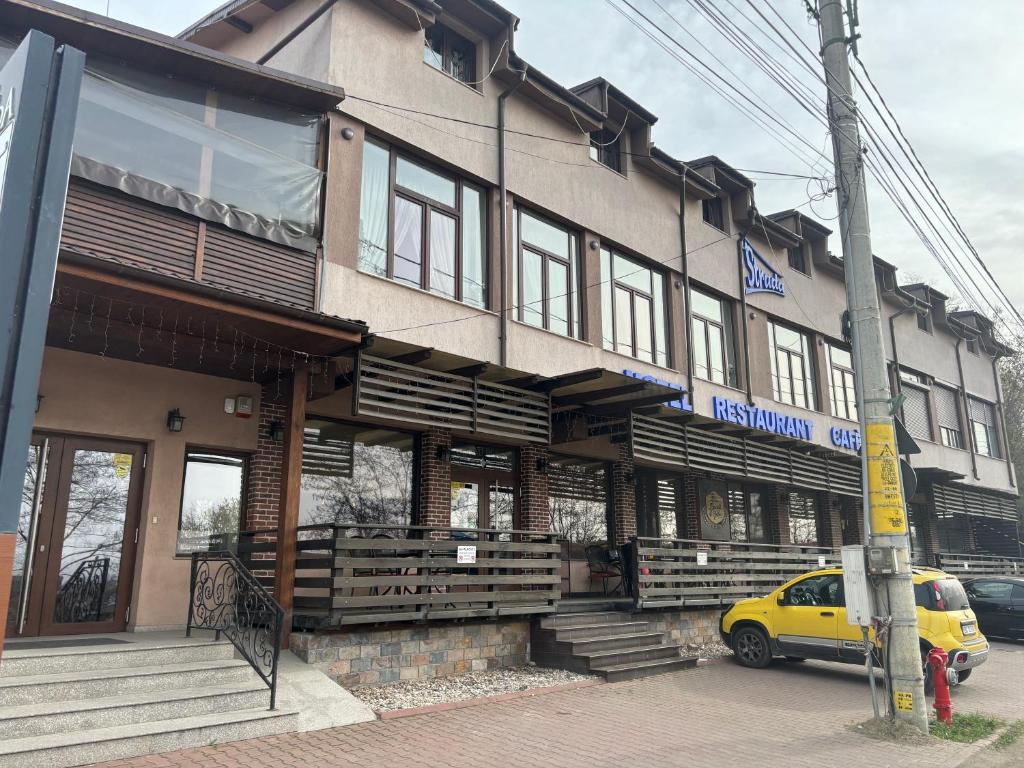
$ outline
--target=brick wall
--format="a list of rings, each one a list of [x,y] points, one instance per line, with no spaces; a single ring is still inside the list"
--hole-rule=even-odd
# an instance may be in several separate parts
[[[788,487],[775,485],[769,487],[767,491],[767,506],[766,535],[768,543],[781,544],[791,543],[791,537],[789,523],[789,516]]]
[[[420,437],[419,474],[419,524],[426,526],[449,527],[451,523],[451,470],[450,457],[442,460],[438,456],[439,450],[450,451],[451,445],[451,436],[449,431],[434,428],[423,432]]]
[[[714,609],[696,609],[645,611],[641,616],[644,621],[649,622],[649,631],[666,633],[669,641],[681,645],[684,654],[696,652],[701,646],[722,641],[717,628],[722,609]]]
[[[545,471],[538,470],[538,462],[548,462],[548,449],[544,446],[528,445],[519,448],[520,502],[519,519],[515,525],[523,530],[545,532],[550,531],[550,515],[548,501],[548,477]]]
[[[423,679],[505,667],[524,666],[528,661],[530,629],[529,621],[516,620],[400,627],[392,629],[357,630],[326,633],[292,633],[290,649],[303,661],[320,666],[328,675],[347,688],[394,681]]]
[[[861,499],[845,495],[841,497],[841,516],[843,528],[843,544],[864,544],[863,529],[863,504]]]
[[[256,453],[250,458],[244,529],[249,530],[277,529],[281,487],[281,475],[284,441],[274,441],[269,434],[271,424],[275,421],[284,422],[287,417],[287,405],[284,397],[275,399],[276,386],[273,382],[262,386],[258,410],[258,435]]]
[[[819,546],[839,549],[843,543],[842,498],[838,494],[828,493],[821,493],[820,498],[821,509],[819,527]]]
[[[635,477],[635,465],[628,444],[622,442],[619,446],[619,457],[612,465],[612,494],[614,527],[610,532],[612,540],[611,545],[624,545],[637,531],[637,523]]]

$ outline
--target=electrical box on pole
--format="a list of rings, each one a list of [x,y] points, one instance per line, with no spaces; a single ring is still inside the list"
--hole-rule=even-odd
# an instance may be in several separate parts
[[[843,546],[841,551],[843,575],[843,583],[847,622],[851,625],[866,628],[871,625],[874,614],[872,596],[866,567],[865,548],[860,545]]]

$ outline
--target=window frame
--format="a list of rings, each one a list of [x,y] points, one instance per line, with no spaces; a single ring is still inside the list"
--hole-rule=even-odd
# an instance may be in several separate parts
[[[475,42],[443,22],[437,22],[424,30],[424,63],[434,69],[475,90],[479,90],[479,86],[476,81],[478,46]],[[468,64],[468,71],[465,80],[452,71],[452,52],[457,47],[453,42],[463,47],[468,47],[468,55],[465,60]],[[437,66],[426,58],[426,50],[435,51],[429,43],[429,34],[435,30],[441,32],[441,65]]]
[[[190,456],[197,455],[219,457],[241,462],[241,478],[239,490],[238,533],[242,531],[247,524],[248,508],[248,496],[252,455],[242,451],[191,445],[185,446],[182,464],[182,476],[179,497],[179,512],[177,521],[174,557],[179,558],[188,558],[195,552],[210,551],[200,549],[182,550],[180,545],[184,512],[185,492],[187,481]],[[201,464],[217,464],[227,466],[235,466],[231,461],[210,461],[197,461]]]
[[[667,287],[668,275],[655,267],[610,246],[602,244],[601,251],[608,251],[611,288],[611,303],[610,307],[612,336],[610,351],[661,367],[672,367],[672,358],[670,342],[671,331],[668,314],[668,296]],[[636,312],[637,297],[648,301],[650,306],[651,358],[648,360],[638,356]],[[636,264],[639,268],[648,270],[651,274],[651,292],[647,293],[637,287],[621,281],[616,277],[615,268],[616,256]],[[628,293],[631,331],[630,352],[625,352],[619,349],[618,338],[618,290]],[[663,341],[665,352],[665,364],[658,363],[659,341],[658,337],[657,308],[658,304],[653,286],[655,273],[660,275],[665,295],[662,296],[663,325],[666,337]]]
[[[956,426],[943,424],[942,412],[939,407],[937,395],[933,401],[936,411],[936,425],[938,429],[939,442],[945,447],[957,450],[966,450],[961,402],[963,396],[958,388],[948,387],[936,382],[933,387],[936,393],[941,391],[951,397],[956,416]]]
[[[582,303],[582,292],[579,285],[582,270],[581,243],[582,238],[579,232],[569,227],[564,226],[529,208],[517,204],[514,209],[515,280],[514,313],[514,319],[528,326],[545,330],[558,335],[576,339],[584,338]],[[548,225],[563,231],[574,245],[570,250],[568,259],[531,242],[527,245],[522,236],[522,212]],[[537,326],[525,320],[524,281],[524,249],[541,258],[541,325]],[[567,269],[567,283],[569,287],[567,299],[567,334],[551,328],[549,307],[551,300],[549,281],[549,259]]]
[[[968,419],[970,426],[972,449],[975,454],[995,459],[1003,459],[1003,454],[999,439],[999,431],[997,427],[998,419],[998,412],[994,403],[977,397],[968,396]],[[974,419],[973,409],[976,403],[986,408],[991,418],[992,424]],[[978,434],[979,427],[984,429],[986,438],[985,442],[988,448],[987,452],[982,452]]]
[[[933,334],[933,326],[931,314],[928,312],[916,312],[916,320],[918,329],[929,334]]]
[[[597,131],[590,132],[588,136],[589,140],[589,155],[591,159],[617,173],[624,175],[624,168],[622,160],[622,135],[608,128],[602,128]]]
[[[488,258],[488,241],[489,223],[486,188],[440,168],[431,162],[401,151],[389,143],[368,135],[365,140],[388,153],[388,191],[386,237],[387,252],[384,277],[401,285],[425,291],[435,296],[451,300],[484,310],[489,310],[489,288],[490,274]],[[395,277],[396,248],[395,233],[397,198],[419,207],[421,211],[420,232],[421,259],[419,285]],[[465,190],[467,186],[480,193],[481,199],[480,225],[481,229],[481,259],[483,282],[483,305],[465,300],[465,281],[464,246]],[[454,297],[431,287],[431,220],[433,211],[454,220]],[[399,158],[451,182],[455,189],[454,207],[398,184],[397,167]],[[367,274],[382,275],[364,270],[357,263],[357,270]]]
[[[790,268],[806,276],[810,276],[810,272],[802,243],[797,245],[787,248],[787,263]]]
[[[936,425],[932,412],[933,406],[931,388],[928,377],[900,367],[897,373],[901,394],[908,388],[921,393],[925,400],[924,414],[927,422],[928,432],[927,436],[916,435],[910,432],[907,422],[905,400],[900,409],[903,424],[915,439],[922,439],[935,443]]]
[[[852,351],[828,341],[826,341],[826,350],[829,373],[828,380],[830,404],[833,416],[853,421],[859,421],[858,404],[856,400],[856,374],[852,364]],[[851,355],[851,363],[849,367],[834,361],[833,354],[833,349],[842,351]],[[852,403],[848,400],[847,393],[851,387],[854,393],[854,399]],[[835,380],[837,372],[842,380],[842,387],[838,388]],[[843,407],[840,413],[838,393],[840,390],[842,394]],[[846,384],[849,377],[849,385]]]
[[[732,313],[733,306],[732,300],[691,286],[690,291],[691,341],[698,333],[697,322],[703,325],[701,330],[704,340],[704,350],[707,356],[706,370],[709,376],[703,377],[697,372],[698,364],[696,357],[697,347],[694,343],[694,374],[697,378],[730,387],[736,387],[738,382],[738,371],[735,363],[736,351],[736,341]],[[721,337],[723,381],[718,381],[712,376],[710,335],[712,326],[718,331]],[[695,308],[692,299],[694,292],[704,298],[718,302],[723,320],[719,321],[708,317]]]
[[[770,355],[770,366],[772,378],[772,398],[777,402],[813,411],[818,411],[819,396],[817,384],[817,364],[812,336],[801,329],[779,322],[774,319],[769,319]],[[799,335],[801,339],[801,350],[799,354],[786,348],[780,348],[777,340],[776,328],[782,328]],[[792,362],[792,357],[798,357],[804,362],[801,379],[804,390],[803,404],[796,402]],[[779,356],[780,352],[785,354],[791,384],[790,388],[793,398],[792,402],[782,398],[782,380],[779,373],[781,369]]]
[[[702,200],[702,218],[705,223],[724,233],[728,234],[725,224],[726,219],[725,210],[725,202],[720,196]],[[717,217],[711,212],[717,210]]]

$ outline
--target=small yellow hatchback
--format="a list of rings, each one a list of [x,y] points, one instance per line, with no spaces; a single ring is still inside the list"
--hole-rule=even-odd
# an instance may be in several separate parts
[[[739,663],[747,667],[764,668],[775,656],[798,662],[807,658],[854,663],[864,663],[862,629],[847,623],[841,568],[830,568],[813,571],[795,578],[764,597],[740,600],[721,615],[720,630],[724,642],[732,648]],[[955,577],[935,569],[914,568],[913,575],[922,658],[935,646],[947,651],[950,668],[956,670],[959,681],[967,680],[972,670],[987,659],[990,645],[980,631],[965,590]]]

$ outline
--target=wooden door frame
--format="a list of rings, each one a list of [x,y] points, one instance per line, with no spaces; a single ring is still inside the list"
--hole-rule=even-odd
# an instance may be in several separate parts
[[[491,529],[493,522],[490,518],[490,482],[495,482],[499,485],[507,485],[513,489],[513,530],[517,529],[521,517],[519,503],[518,472],[476,467],[468,467],[452,463],[450,473],[450,479],[451,483],[460,482],[476,483],[480,489],[477,502],[478,523],[477,528],[487,530]],[[482,525],[482,521],[486,521],[487,525]]]
[[[50,439],[50,463],[48,470],[37,539],[48,547],[43,571],[37,570],[30,587],[29,606],[35,606],[27,618],[23,637],[30,636],[103,633],[125,631],[128,623],[127,615],[133,592],[138,543],[133,530],[141,529],[141,506],[145,444],[113,438],[76,435],[41,431],[33,434]],[[55,623],[52,618],[59,582],[60,555],[54,557],[55,546],[62,547],[74,457],[77,450],[92,450],[115,453],[130,453],[133,457],[125,518],[114,619],[108,622]]]

